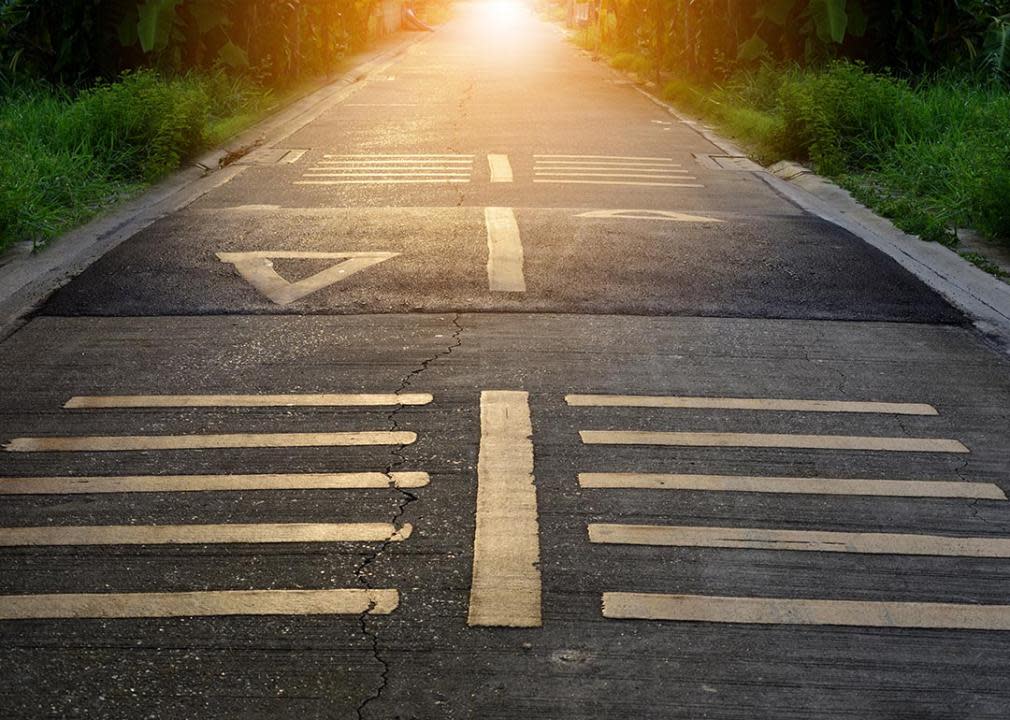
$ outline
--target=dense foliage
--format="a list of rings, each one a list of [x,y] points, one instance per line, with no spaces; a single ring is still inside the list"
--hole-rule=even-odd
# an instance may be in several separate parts
[[[223,67],[249,74],[268,83],[328,70],[349,49],[366,39],[373,0],[0,0],[0,73],[11,75],[15,72],[65,83],[114,76],[124,70],[150,65],[165,70]]]
[[[957,65],[1005,81],[1010,70],[1010,0],[602,0],[601,11],[587,33],[592,44],[640,52],[658,69],[675,69],[696,77],[724,77],[741,68],[769,60],[803,63],[841,57],[861,60],[873,68],[916,74]]]

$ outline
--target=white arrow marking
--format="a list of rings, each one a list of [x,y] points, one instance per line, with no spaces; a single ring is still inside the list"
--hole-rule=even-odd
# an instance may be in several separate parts
[[[280,305],[287,305],[321,289],[345,279],[356,273],[400,255],[394,252],[312,252],[290,251],[254,251],[250,252],[217,253],[217,257],[223,262],[233,264],[242,277],[270,300]],[[325,270],[296,282],[290,282],[279,275],[273,268],[272,259],[333,259],[342,261]]]
[[[624,219],[657,220],[671,222],[700,223],[720,223],[724,221],[708,217],[693,215],[669,211],[647,210],[597,210],[583,213],[575,216],[581,218],[604,219]]]

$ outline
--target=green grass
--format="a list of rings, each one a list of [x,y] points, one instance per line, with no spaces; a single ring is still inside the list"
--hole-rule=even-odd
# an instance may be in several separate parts
[[[196,75],[168,79],[147,71],[125,75],[117,82],[98,86],[75,95],[49,86],[7,87],[0,89],[0,185],[0,249],[20,240],[40,245],[177,168],[184,160],[254,120],[270,95],[254,86],[220,75]]]
[[[758,158],[766,162],[787,159],[806,161],[821,173],[837,180],[859,199],[892,219],[903,229],[928,239],[955,244],[957,229],[971,227],[988,237],[1010,242],[1010,95],[1006,88],[952,76],[930,77],[914,84],[871,72],[856,64],[841,62],[819,69],[779,68],[767,67],[737,76],[719,87],[699,87],[677,80],[666,84],[663,95],[675,103],[715,121],[725,131],[753,147]]]

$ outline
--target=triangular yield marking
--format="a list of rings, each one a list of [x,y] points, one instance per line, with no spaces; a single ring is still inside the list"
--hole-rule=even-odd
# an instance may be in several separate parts
[[[669,211],[653,210],[626,210],[616,209],[614,210],[596,210],[575,215],[581,218],[608,219],[625,219],[658,220],[673,222],[700,223],[720,223],[724,221],[713,218]]]
[[[256,289],[276,304],[287,305],[321,289],[345,279],[354,274],[399,255],[394,252],[345,252],[253,251],[249,252],[220,252],[216,254],[220,261],[234,265],[239,274]],[[330,259],[343,261],[311,276],[295,282],[290,282],[278,274],[273,266],[272,259]]]

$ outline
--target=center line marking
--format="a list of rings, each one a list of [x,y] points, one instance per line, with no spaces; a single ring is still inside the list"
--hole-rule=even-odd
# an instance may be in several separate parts
[[[489,154],[488,159],[492,183],[509,183],[513,182],[513,172],[507,154]]]
[[[598,523],[589,525],[589,538],[592,543],[680,547],[695,547],[787,551],[800,551],[863,554],[915,555],[945,557],[1010,558],[1010,539],[997,537],[959,537],[890,533],[867,533],[686,526],[632,525]]]
[[[580,431],[584,444],[646,445],[712,447],[779,448],[911,452],[970,453],[969,449],[957,440],[949,439],[784,434],[763,434],[696,432],[587,431]]]
[[[3,447],[9,452],[85,452],[200,449],[317,447],[373,445],[407,445],[416,441],[416,434],[412,432],[365,431],[361,432],[248,434],[171,435],[161,436],[90,436],[68,437],[37,437],[15,438]]]
[[[490,290],[494,292],[526,292],[526,287],[523,270],[524,254],[518,226],[513,210],[509,208],[487,207],[485,211],[488,251],[487,272]]]
[[[138,545],[256,543],[400,542],[410,537],[413,527],[407,523],[398,529],[390,523],[311,524],[265,524],[233,524],[85,526],[59,526],[0,528],[0,546]]]
[[[385,615],[393,612],[399,604],[399,592],[390,589],[335,589],[331,590],[259,590],[141,593],[57,594],[0,596],[0,620],[76,618],[138,618],[249,615]]]
[[[512,391],[486,391],[481,393],[481,438],[478,463],[478,485],[472,583],[469,599],[468,626],[542,627],[538,510],[533,465],[532,427],[527,393]]]

